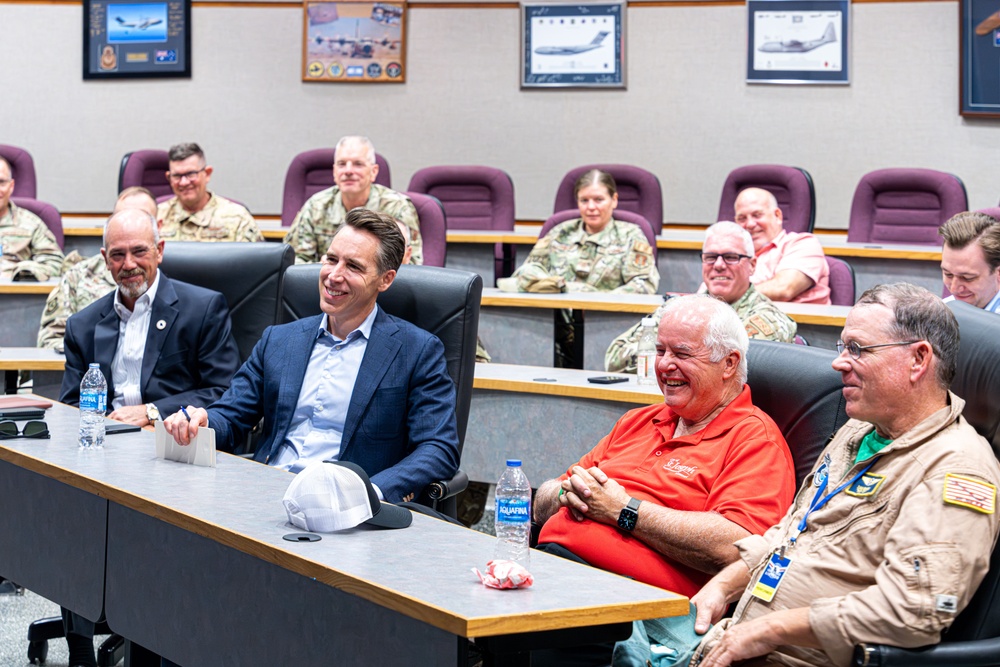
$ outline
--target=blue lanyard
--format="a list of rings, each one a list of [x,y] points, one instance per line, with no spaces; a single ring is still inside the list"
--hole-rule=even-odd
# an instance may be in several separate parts
[[[872,466],[878,461],[880,457],[875,457],[869,464],[850,479],[839,486],[828,494],[823,495],[827,487],[829,478],[829,473],[818,488],[809,508],[798,524],[796,533],[789,538],[790,545],[794,546],[798,536],[807,529],[807,521],[810,515],[824,506],[836,495],[853,484],[869,471]]]

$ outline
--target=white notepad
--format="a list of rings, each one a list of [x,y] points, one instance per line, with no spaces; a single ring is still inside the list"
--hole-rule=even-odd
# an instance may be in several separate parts
[[[157,458],[206,467],[216,467],[216,456],[215,433],[214,429],[203,427],[199,428],[197,435],[190,445],[186,446],[178,445],[170,434],[165,430],[162,421],[156,421],[155,426],[155,442]]]

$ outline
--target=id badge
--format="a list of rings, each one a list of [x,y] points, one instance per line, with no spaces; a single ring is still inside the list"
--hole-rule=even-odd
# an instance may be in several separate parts
[[[790,558],[783,558],[777,553],[773,553],[770,557],[763,573],[754,587],[752,591],[752,596],[766,602],[771,602],[785,574],[790,563]]]

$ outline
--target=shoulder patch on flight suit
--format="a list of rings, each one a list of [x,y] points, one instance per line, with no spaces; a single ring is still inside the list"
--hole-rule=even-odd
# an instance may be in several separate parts
[[[874,497],[885,480],[885,476],[880,474],[866,473],[858,479],[845,490],[845,494],[855,497]]]
[[[995,510],[996,488],[993,484],[965,476],[947,472],[943,492],[944,503],[964,507],[987,514],[993,514]]]

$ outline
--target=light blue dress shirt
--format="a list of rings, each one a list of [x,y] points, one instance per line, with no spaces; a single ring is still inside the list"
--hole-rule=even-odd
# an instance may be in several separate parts
[[[984,310],[990,312],[996,313],[1000,312],[1000,292],[998,292],[993,298],[983,309]],[[955,300],[955,296],[949,296],[944,299],[945,303]]]
[[[335,338],[328,330],[328,318],[323,316],[311,354],[287,435],[272,464],[297,474],[309,464],[326,460],[339,460],[343,434],[347,415],[356,380],[366,349],[378,308],[377,304],[366,319],[342,341]]]

